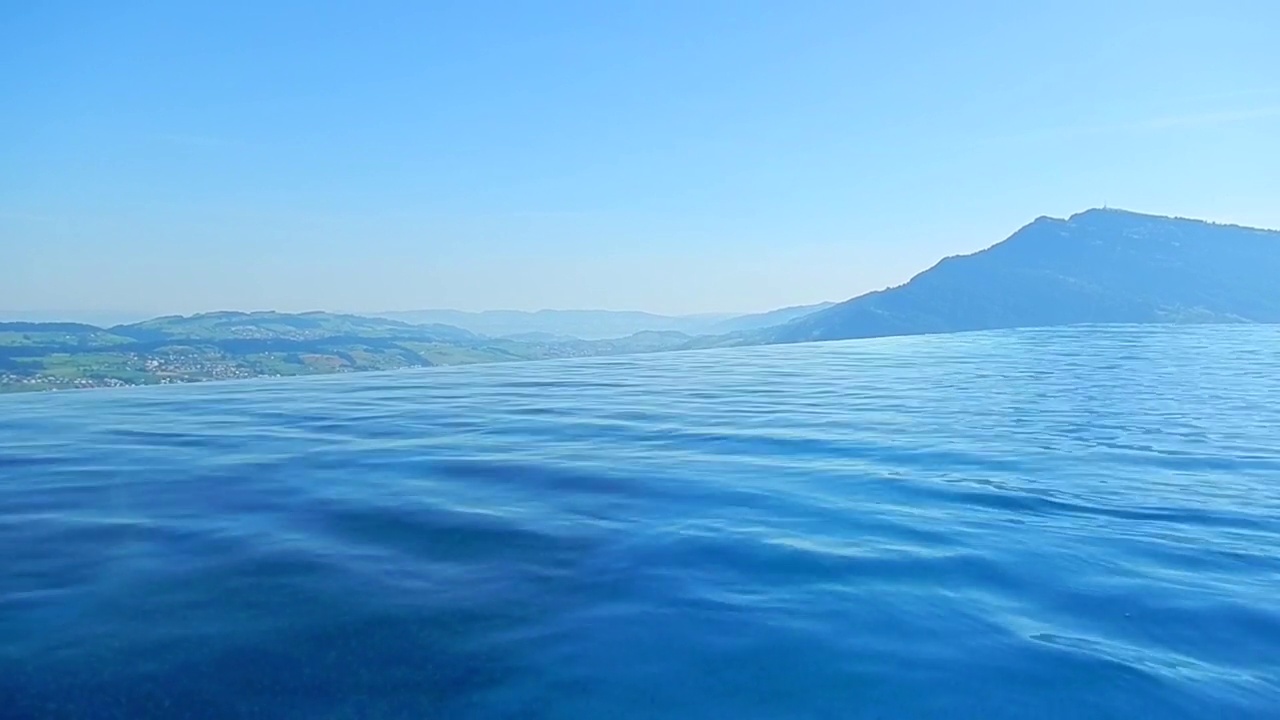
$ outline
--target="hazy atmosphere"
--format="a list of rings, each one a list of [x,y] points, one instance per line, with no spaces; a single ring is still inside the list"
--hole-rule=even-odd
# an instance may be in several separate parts
[[[244,309],[372,311],[446,307],[465,309],[605,308],[671,313],[747,312],[843,298],[905,280],[945,255],[985,248],[1040,215],[1062,216],[1101,205],[1280,228],[1279,5],[1257,2],[732,3],[711,2],[563,3],[223,3],[11,3],[0,26],[0,247],[0,311],[94,317]]]

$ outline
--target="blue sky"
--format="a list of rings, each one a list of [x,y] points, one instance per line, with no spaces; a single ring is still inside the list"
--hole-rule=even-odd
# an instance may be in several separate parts
[[[0,310],[145,314],[219,309],[604,308],[666,312],[751,311],[849,296],[903,281],[940,257],[992,245],[1038,215],[1062,216],[1099,205],[1280,228],[1280,2],[1247,2],[764,2],[695,0],[630,2],[50,2],[7,4],[0,41]]]

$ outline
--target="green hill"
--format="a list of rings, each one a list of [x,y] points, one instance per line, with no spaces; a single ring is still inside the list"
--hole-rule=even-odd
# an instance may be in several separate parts
[[[284,376],[644,352],[672,349],[689,341],[689,336],[676,333],[642,333],[630,338],[596,341],[537,336],[522,340],[490,338],[444,324],[418,325],[393,320],[327,313],[219,312],[187,316],[169,316],[108,328],[69,323],[0,323],[0,392],[185,382],[269,376]]]

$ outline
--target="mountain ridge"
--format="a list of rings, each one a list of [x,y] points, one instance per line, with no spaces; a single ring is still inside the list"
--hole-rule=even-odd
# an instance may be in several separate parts
[[[830,307],[833,302],[785,307],[759,313],[736,314],[728,313],[708,313],[685,315],[668,315],[639,311],[544,309],[535,311],[506,310],[464,311],[447,309],[395,311],[357,314],[366,317],[386,318],[411,323],[442,323],[492,337],[520,336],[537,333],[572,337],[585,340],[616,339],[647,331],[674,331],[693,335],[726,333],[741,330],[760,329]]]
[[[740,337],[741,344],[760,344],[1087,323],[1208,321],[1213,322],[1280,322],[1280,295],[1274,278],[1280,277],[1280,231],[1147,214],[1109,208],[1094,208],[1063,219],[1041,216],[996,244],[972,253],[948,256],[899,285],[867,293],[786,324]]]

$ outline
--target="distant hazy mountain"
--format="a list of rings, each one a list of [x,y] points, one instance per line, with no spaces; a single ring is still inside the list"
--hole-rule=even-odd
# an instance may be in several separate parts
[[[87,324],[100,327],[130,323],[144,320],[153,316],[143,313],[115,312],[103,312],[90,310],[76,311],[0,310],[0,322],[59,323],[72,323]]]
[[[634,311],[574,310],[544,310],[533,312],[499,310],[495,311],[471,312],[452,310],[395,311],[372,314],[373,316],[412,323],[438,323],[462,328],[478,334],[494,337],[560,336],[589,340],[621,338],[644,332],[676,332],[690,335],[718,334],[762,328],[779,324],[832,305],[825,304],[785,308],[765,313],[745,315],[709,314],[673,316]]]
[[[707,328],[703,332],[728,333],[753,330],[784,324],[834,306],[834,302],[825,302],[813,305],[787,307],[763,313],[744,315],[729,318],[715,323]]]
[[[746,335],[753,343],[788,342],[1087,323],[1229,322],[1280,322],[1280,232],[1110,210],[1090,210],[1065,220],[1041,217],[999,244],[975,254],[947,258],[902,286],[870,293],[780,326]]]
[[[668,316],[635,311],[568,310],[544,310],[533,312],[506,310],[471,312],[444,309],[439,310],[396,311],[377,313],[371,315],[412,323],[441,323],[465,329],[475,333],[492,337],[519,335],[523,336],[533,333],[591,340],[623,337],[645,331],[672,331],[696,334],[699,328],[732,316],[726,315],[700,316]]]

